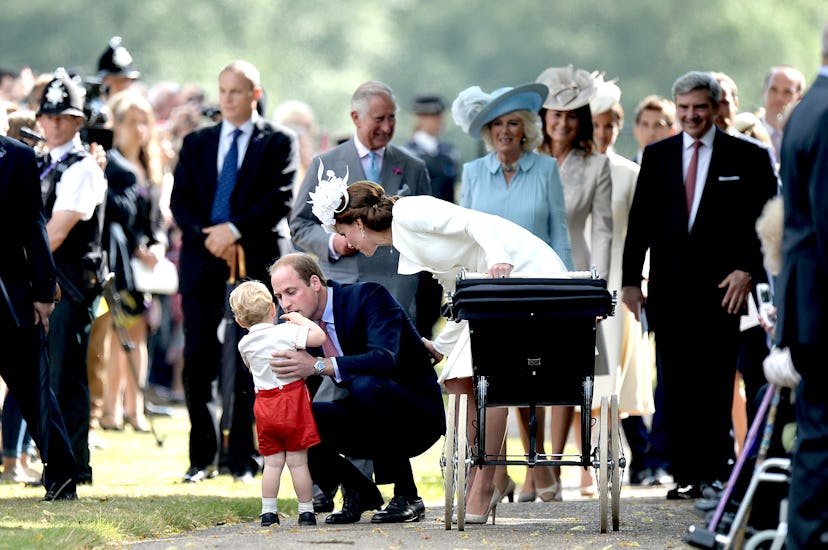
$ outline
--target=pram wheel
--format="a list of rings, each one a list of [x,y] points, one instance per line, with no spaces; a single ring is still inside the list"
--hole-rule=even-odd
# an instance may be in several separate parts
[[[448,394],[448,401],[446,418],[447,422],[443,453],[441,460],[441,467],[443,474],[445,502],[445,514],[444,518],[446,530],[451,530],[455,489],[455,456],[456,434],[456,394]]]
[[[456,395],[448,394],[447,428],[441,466],[443,471],[445,499],[445,530],[451,530],[454,513],[456,511],[458,530],[463,531],[465,527],[465,505],[466,483],[468,471],[468,444],[467,417],[468,395],[461,394],[458,400]],[[456,508],[454,504],[455,494],[457,499]]]
[[[620,494],[623,476],[623,470],[621,462],[622,446],[619,424],[619,414],[618,399],[617,395],[612,395],[610,401],[610,435],[609,440],[610,446],[611,468],[610,478],[611,488],[611,502],[612,524],[613,531],[618,531],[620,526]]]
[[[600,533],[607,533],[608,513],[609,470],[608,463],[608,448],[609,430],[608,419],[609,413],[608,398],[605,396],[601,398],[599,423],[598,462],[598,482]]]

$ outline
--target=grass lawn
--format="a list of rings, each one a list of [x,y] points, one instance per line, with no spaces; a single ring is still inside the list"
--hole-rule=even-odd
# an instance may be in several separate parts
[[[39,502],[45,491],[41,488],[28,488],[21,485],[0,484],[0,549],[35,549],[100,548],[228,523],[247,522],[257,520],[261,505],[259,476],[254,484],[233,483],[231,476],[222,476],[197,484],[185,484],[180,481],[188,466],[187,442],[189,426],[184,407],[177,407],[173,417],[156,417],[156,429],[164,440],[162,448],[156,445],[151,434],[133,432],[128,428],[122,432],[104,431],[98,432],[107,448],[93,451],[92,460],[95,485],[78,487],[79,502]],[[411,461],[420,494],[428,506],[442,506],[444,498],[442,477],[439,465],[443,442],[442,437],[429,451]],[[279,498],[279,511],[296,516],[297,504],[289,474],[285,468]],[[564,484],[577,486],[577,468],[564,468]],[[519,486],[527,472],[525,467],[510,467],[509,472]],[[387,501],[393,494],[393,486],[385,485],[380,487]],[[520,448],[519,440],[509,437],[509,450]]]
[[[107,448],[93,451],[92,460],[95,485],[78,487],[79,501],[46,503],[38,501],[45,493],[44,489],[7,484],[0,485],[0,548],[26,549],[31,548],[88,548],[103,547],[226,523],[245,522],[257,519],[261,507],[259,477],[254,484],[233,483],[231,476],[222,476],[197,484],[186,484],[179,482],[188,465],[187,454],[188,422],[184,408],[177,408],[173,417],[157,417],[156,430],[165,439],[162,448],[156,445],[151,434],[135,433],[128,428],[122,432],[104,431],[98,432]],[[431,450],[412,461],[421,495],[429,505],[442,503],[443,495],[439,460],[442,450],[442,438]],[[289,474],[285,468],[279,495],[279,511],[292,515],[297,513],[296,499]],[[380,486],[387,501],[392,495],[393,486]]]

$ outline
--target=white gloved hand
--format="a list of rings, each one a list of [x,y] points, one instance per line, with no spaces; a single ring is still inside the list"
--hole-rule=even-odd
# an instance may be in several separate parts
[[[768,356],[763,360],[763,370],[766,378],[769,382],[783,387],[794,388],[799,384],[801,377],[799,373],[795,370],[791,357],[790,352],[788,348],[781,348],[774,347]]]

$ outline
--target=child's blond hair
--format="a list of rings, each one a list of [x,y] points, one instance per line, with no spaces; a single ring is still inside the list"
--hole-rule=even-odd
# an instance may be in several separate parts
[[[782,262],[782,240],[784,225],[784,207],[782,197],[778,195],[769,200],[765,205],[760,216],[756,221],[755,228],[759,238],[764,258],[764,264],[772,276],[777,276],[781,270]]]
[[[270,290],[262,283],[258,281],[245,281],[238,285],[231,293],[229,299],[231,309],[238,320],[247,327],[264,322],[273,322],[273,299]]]

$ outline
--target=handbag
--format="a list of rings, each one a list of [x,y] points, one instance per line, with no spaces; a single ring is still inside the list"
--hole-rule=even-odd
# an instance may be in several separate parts
[[[153,294],[168,295],[177,294],[179,279],[176,265],[171,261],[166,258],[160,258],[153,269],[148,267],[138,258],[131,258],[130,262],[132,269],[135,289],[141,292],[148,292]]]

